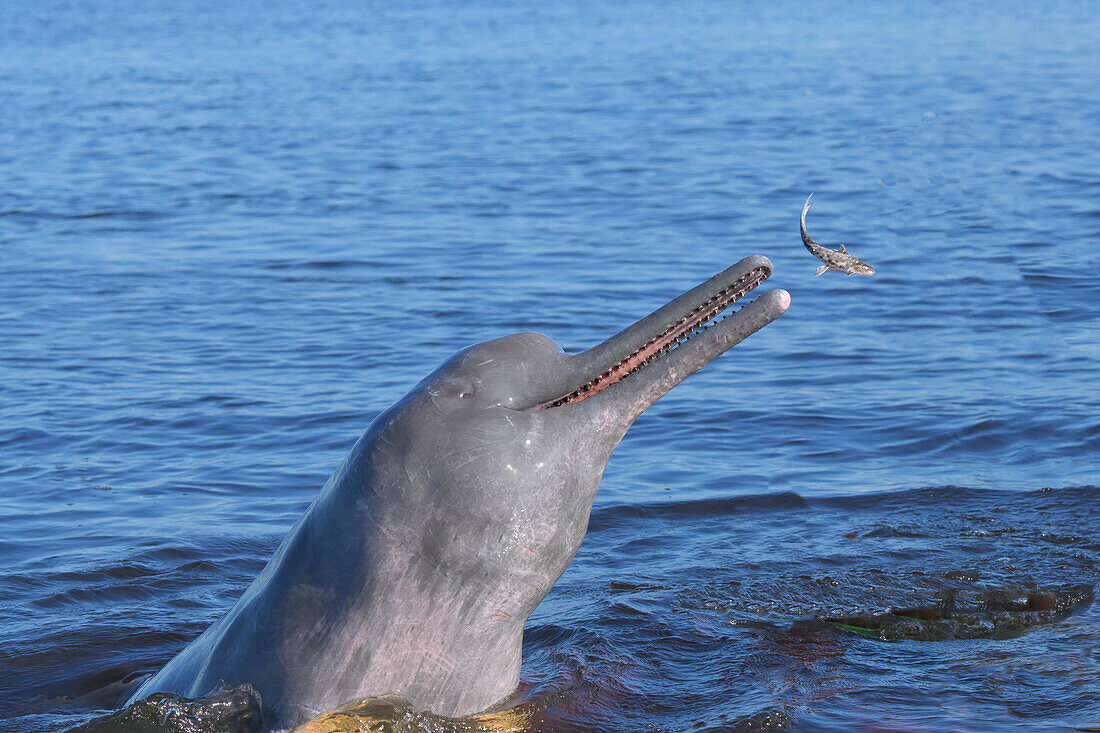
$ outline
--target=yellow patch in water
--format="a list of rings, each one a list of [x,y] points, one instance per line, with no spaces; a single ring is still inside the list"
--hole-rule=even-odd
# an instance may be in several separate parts
[[[400,733],[416,731],[431,731],[435,733],[527,733],[534,711],[530,705],[522,705],[508,709],[485,713],[460,719],[451,719],[416,710],[399,698],[381,697],[350,704],[331,712],[325,713],[294,729],[293,733]]]

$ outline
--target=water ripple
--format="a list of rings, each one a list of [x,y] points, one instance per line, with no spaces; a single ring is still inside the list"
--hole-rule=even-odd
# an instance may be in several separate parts
[[[813,624],[814,619],[942,600],[944,594],[1096,584],[1100,389],[1099,182],[1098,17],[1060,0],[1014,6],[886,3],[616,3],[316,5],[308,14],[290,3],[45,3],[16,2],[0,26],[0,431],[0,729],[61,731],[109,708],[123,686],[157,667],[231,605],[371,419],[458,348],[518,330],[542,330],[572,352],[597,342],[749,252],[768,254],[793,306],[783,318],[701,372],[641,417],[609,463],[581,554],[528,626],[522,705],[535,730],[1043,730],[1098,725],[1096,611],[1089,606],[1013,640],[883,644]],[[798,243],[794,220],[807,193],[816,192],[811,230],[824,242],[843,242],[880,269],[875,278],[812,277],[816,264]]]

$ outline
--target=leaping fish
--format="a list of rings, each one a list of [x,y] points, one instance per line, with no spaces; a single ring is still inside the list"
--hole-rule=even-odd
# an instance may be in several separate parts
[[[802,241],[807,250],[824,264],[817,269],[815,276],[820,276],[829,269],[849,275],[854,274],[869,276],[875,274],[875,268],[849,254],[845,246],[841,243],[838,250],[830,249],[819,244],[810,237],[807,231],[805,221],[807,213],[811,206],[812,193],[805,202],[801,215],[800,226]]]

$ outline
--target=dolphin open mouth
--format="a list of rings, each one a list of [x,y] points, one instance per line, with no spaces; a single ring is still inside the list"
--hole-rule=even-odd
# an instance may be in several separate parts
[[[691,373],[783,312],[790,300],[784,291],[777,291],[782,297],[769,299],[782,301],[765,320],[757,325],[723,322],[740,319],[743,308],[734,308],[734,304],[764,282],[772,273],[771,263],[764,256],[749,257],[680,296],[603,343],[572,358],[580,362],[573,374],[575,382],[566,386],[566,391],[526,409],[541,410],[573,404],[598,394],[624,381],[631,382],[655,362],[668,355],[664,361],[678,357],[688,341],[710,329],[725,331],[721,346],[706,349],[701,362],[697,357],[681,376],[671,365],[672,383],[660,391],[661,395]],[[658,381],[668,381],[668,374],[654,375]]]

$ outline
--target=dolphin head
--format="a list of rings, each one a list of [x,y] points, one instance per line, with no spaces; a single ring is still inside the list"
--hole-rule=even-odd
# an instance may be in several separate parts
[[[737,311],[735,304],[770,277],[772,265],[764,256],[751,256],[704,282],[595,347],[570,356],[548,337],[533,332],[511,335],[469,347],[446,361],[376,422],[370,486],[386,509],[385,524],[408,528],[407,545],[432,568],[462,585],[487,583],[485,613],[521,625],[568,565],[583,539],[594,497],[608,459],[634,420],[663,395],[714,358],[783,314],[791,301],[785,290],[770,291]]]

